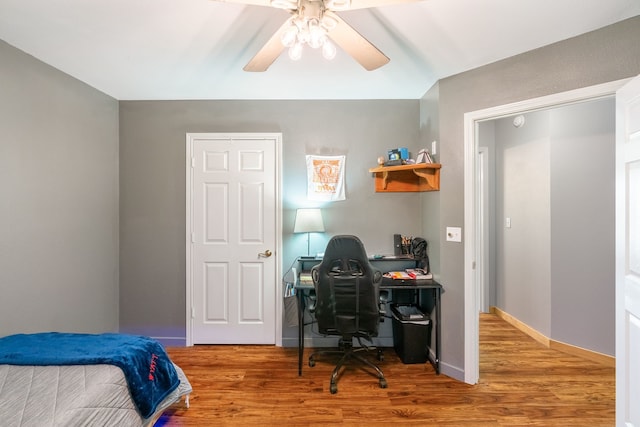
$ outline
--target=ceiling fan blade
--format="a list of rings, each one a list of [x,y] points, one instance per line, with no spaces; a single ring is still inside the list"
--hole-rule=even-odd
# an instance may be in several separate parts
[[[324,15],[329,15],[336,20],[337,24],[328,34],[331,39],[345,51],[349,54],[366,69],[370,71],[378,68],[388,63],[390,59],[360,34],[352,27],[343,20],[335,13],[327,11]]]
[[[239,4],[251,5],[264,6],[271,6],[271,4],[270,0],[215,0],[218,1]]]
[[[359,9],[379,7],[396,4],[407,3],[411,3],[425,0],[351,0],[350,6],[344,10],[354,10]],[[214,0],[216,1],[239,4],[262,6],[269,6],[273,7],[271,0]]]
[[[242,70],[250,72],[265,72],[273,62],[278,58],[285,48],[281,41],[281,34],[291,25],[288,19],[284,24],[279,28],[267,42],[249,62],[245,66]]]
[[[351,0],[351,5],[345,10],[353,10],[369,8],[374,8],[397,4],[406,3],[412,3],[419,2],[425,0]]]

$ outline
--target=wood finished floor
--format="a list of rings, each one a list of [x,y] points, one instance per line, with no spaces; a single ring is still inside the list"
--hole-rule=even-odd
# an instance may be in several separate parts
[[[380,365],[387,379],[388,388],[380,389],[376,378],[357,368],[349,368],[338,381],[338,393],[332,396],[329,391],[329,379],[333,364],[319,360],[313,369],[304,364],[302,377],[297,376],[297,349],[268,346],[200,346],[168,349],[170,356],[185,372],[193,387],[189,409],[175,408],[159,420],[156,426],[222,426],[226,425],[297,426],[316,426],[339,425],[349,426],[416,425],[447,426],[613,426],[615,410],[615,376],[614,369],[545,347],[494,315],[482,314],[480,324],[480,382],[472,387],[443,375],[436,375],[430,364],[404,365],[392,349],[385,349],[385,360]]]

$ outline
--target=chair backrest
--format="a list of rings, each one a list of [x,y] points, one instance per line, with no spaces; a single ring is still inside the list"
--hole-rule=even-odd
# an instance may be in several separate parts
[[[312,277],[316,293],[316,303],[315,314],[320,334],[339,335],[345,337],[371,337],[377,335],[380,315],[379,310],[379,287],[382,281],[382,273],[371,265],[362,242],[356,236],[348,235],[340,235],[332,237],[325,250],[322,262],[312,268]]]

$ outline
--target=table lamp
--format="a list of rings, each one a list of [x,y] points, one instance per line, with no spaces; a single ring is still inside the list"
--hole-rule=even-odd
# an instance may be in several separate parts
[[[308,247],[307,256],[310,256],[310,232],[323,232],[325,231],[322,218],[321,209],[317,208],[302,208],[297,210],[294,225],[293,233],[307,233],[307,245]]]

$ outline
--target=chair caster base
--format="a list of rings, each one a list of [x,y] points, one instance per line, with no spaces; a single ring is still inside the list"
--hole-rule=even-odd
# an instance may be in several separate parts
[[[313,368],[316,364],[316,356],[321,354],[328,355],[332,354],[341,356],[341,358],[337,363],[332,373],[331,377],[329,390],[331,394],[336,394],[338,390],[337,384],[340,373],[344,365],[348,364],[353,361],[359,362],[365,366],[365,371],[378,378],[380,388],[386,389],[388,385],[383,373],[379,367],[366,358],[361,355],[361,351],[374,349],[376,357],[380,361],[384,361],[384,353],[382,349],[374,347],[370,348],[366,347],[355,348],[350,344],[348,340],[341,340],[339,346],[343,349],[338,351],[332,350],[316,352],[308,356],[308,366]]]

